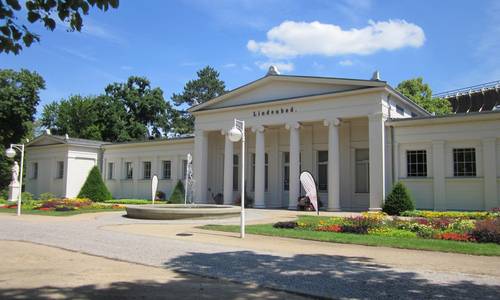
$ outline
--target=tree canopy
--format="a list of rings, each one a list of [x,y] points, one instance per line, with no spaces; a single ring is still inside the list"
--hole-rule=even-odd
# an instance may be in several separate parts
[[[34,116],[36,112],[36,108],[40,100],[39,91],[45,88],[45,82],[41,76],[37,73],[22,69],[19,72],[9,69],[0,70],[0,189],[4,188],[9,184],[10,178],[10,168],[11,160],[5,157],[5,150],[12,143],[20,143],[23,139],[32,135]]]
[[[45,105],[42,114],[42,125],[56,134],[68,134],[75,137],[100,140],[113,142],[120,141],[126,141],[160,137],[169,132],[172,125],[172,109],[169,103],[163,98],[163,91],[159,88],[151,88],[149,80],[143,77],[132,76],[124,83],[115,83],[108,85],[102,95],[84,97],[77,95]]]
[[[197,72],[197,78],[193,80],[188,81],[185,85],[182,93],[178,94],[174,93],[171,98],[177,107],[177,116],[175,116],[175,121],[173,125],[173,131],[178,134],[192,133],[194,126],[194,117],[186,110],[191,106],[203,103],[213,98],[220,96],[226,92],[224,81],[219,79],[219,74],[214,68],[207,66]]]
[[[19,54],[23,47],[30,47],[32,43],[40,41],[40,36],[29,29],[27,25],[20,23],[20,20],[25,18],[30,23],[40,22],[48,29],[52,31],[56,28],[57,18],[63,23],[67,23],[69,31],[81,31],[83,24],[83,20],[82,15],[88,15],[91,8],[96,7],[100,10],[106,11],[110,8],[116,8],[120,5],[118,0],[26,0],[24,10],[18,0],[7,0],[5,1],[0,1],[0,20],[6,20],[0,27],[0,52]]]
[[[413,78],[414,79],[405,80],[398,84],[396,90],[412,100],[419,105],[428,111],[437,115],[444,115],[452,113],[451,106],[448,100],[439,98],[432,98],[432,90],[428,84],[423,82],[423,77]]]

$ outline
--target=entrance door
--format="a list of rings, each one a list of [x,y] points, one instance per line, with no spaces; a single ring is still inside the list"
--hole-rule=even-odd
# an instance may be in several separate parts
[[[369,206],[369,194],[370,190],[369,181],[370,183],[369,174],[369,149],[365,148],[359,148],[354,150],[353,165],[352,169],[354,170],[354,182],[353,186],[354,188],[351,208],[354,210],[366,210]]]
[[[289,163],[290,161],[289,152],[280,152],[280,180],[281,202],[281,206],[287,208],[288,208],[289,196],[289,188],[290,184],[289,179],[289,172],[290,168]]]

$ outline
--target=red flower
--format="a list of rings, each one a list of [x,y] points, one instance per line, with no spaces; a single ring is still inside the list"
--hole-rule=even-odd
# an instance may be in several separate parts
[[[317,228],[317,231],[334,232],[342,232],[342,227],[339,225],[334,225],[336,224],[332,225],[321,226]]]
[[[471,241],[474,239],[467,233],[461,233],[445,232],[447,233],[437,234],[436,237],[437,239],[450,240],[457,241],[461,241],[468,242],[466,241]]]

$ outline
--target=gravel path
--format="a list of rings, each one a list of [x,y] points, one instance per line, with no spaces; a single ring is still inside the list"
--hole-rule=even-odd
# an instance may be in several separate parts
[[[329,255],[287,255],[280,253],[250,251],[242,248],[219,245],[215,243],[204,243],[171,239],[104,230],[102,227],[115,224],[158,223],[172,224],[193,223],[193,221],[143,221],[124,218],[119,213],[99,214],[96,218],[69,219],[53,221],[46,218],[37,221],[9,216],[0,216],[0,239],[28,241],[95,255],[154,266],[160,266],[190,273],[227,279],[238,282],[253,283],[265,286],[330,298],[356,298],[360,299],[397,298],[427,299],[437,297],[445,299],[498,299],[500,292],[500,278],[456,273],[416,271],[395,268],[371,262],[364,257],[352,257]],[[257,211],[248,211],[248,220],[257,220],[264,216]],[[218,221],[212,220],[208,223],[235,223],[239,220],[235,218]],[[196,221],[201,224],[208,221]]]

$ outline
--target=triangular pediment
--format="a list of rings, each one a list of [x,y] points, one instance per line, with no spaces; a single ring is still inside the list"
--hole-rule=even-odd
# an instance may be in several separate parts
[[[28,143],[27,146],[44,146],[51,145],[66,144],[64,140],[56,136],[53,136],[48,134],[44,134],[35,138],[35,139]]]
[[[366,80],[358,80],[322,77],[292,76],[279,75],[274,76],[267,76],[231,91],[221,96],[191,108],[190,111],[207,110],[238,106],[243,106],[266,102],[320,95],[367,88],[384,86],[386,83],[382,81]]]

